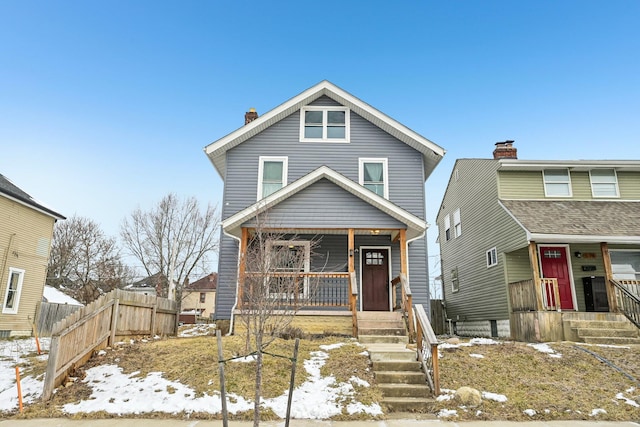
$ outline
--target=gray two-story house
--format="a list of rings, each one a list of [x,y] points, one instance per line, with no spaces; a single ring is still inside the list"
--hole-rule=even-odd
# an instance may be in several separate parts
[[[545,341],[566,340],[599,342],[617,337],[619,343],[634,342],[639,332],[625,319],[625,315],[640,327],[640,160],[520,160],[512,141],[497,143],[492,158],[458,159],[453,168],[437,218],[444,294],[447,315],[459,335],[511,337],[527,341]]]
[[[310,241],[315,241],[314,251],[317,256],[299,267],[300,276],[318,278],[318,290],[314,296],[307,295],[304,287],[300,288],[300,298],[308,298],[300,314],[329,314],[350,319],[354,311],[392,311],[397,305],[394,289],[400,275],[407,278],[415,303],[427,303],[429,298],[425,208],[425,181],[444,155],[442,148],[328,81],[322,81],[259,117],[253,110],[246,113],[244,126],[205,147],[205,152],[224,182],[221,236],[215,313],[218,319],[232,319],[242,303],[243,279],[246,267],[242,260],[252,234],[269,229],[278,230],[291,238],[280,243],[308,255]],[[353,295],[357,295],[354,303],[349,302]]]

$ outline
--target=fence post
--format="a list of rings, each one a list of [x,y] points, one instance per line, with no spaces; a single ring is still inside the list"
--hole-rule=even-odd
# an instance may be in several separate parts
[[[112,347],[115,343],[115,339],[118,321],[119,311],[119,298],[115,298],[114,303],[112,307],[112,313],[110,327],[110,334],[109,341],[108,345]]]
[[[55,377],[57,366],[59,343],[60,337],[57,335],[51,337],[47,368],[45,375],[45,378],[43,390],[43,401],[47,401],[51,396],[55,387]]]
[[[157,296],[156,298],[152,308],[151,322],[150,331],[150,335],[151,337],[155,336],[156,319],[157,313],[157,304],[158,306],[157,300]]]

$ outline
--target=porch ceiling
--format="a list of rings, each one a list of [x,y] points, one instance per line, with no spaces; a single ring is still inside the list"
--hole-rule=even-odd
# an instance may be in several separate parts
[[[640,202],[624,201],[573,201],[555,200],[551,201],[511,200],[501,200],[502,206],[523,228],[527,233],[529,240],[567,242],[585,242],[633,243],[640,244]]]

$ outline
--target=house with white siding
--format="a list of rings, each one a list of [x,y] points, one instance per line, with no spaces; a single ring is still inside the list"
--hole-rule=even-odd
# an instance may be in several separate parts
[[[619,336],[618,343],[636,342],[640,323],[640,160],[571,160],[535,161],[519,159],[512,140],[497,143],[491,159],[458,159],[454,166],[437,217],[446,315],[459,335],[512,337],[523,341],[544,341],[567,340],[597,342]]]
[[[245,114],[245,125],[205,147],[205,153],[224,182],[221,237],[215,315],[217,319],[231,319],[243,304],[244,278],[248,272],[243,261],[249,241],[261,230],[279,230],[285,238],[277,244],[303,255],[306,261],[285,274],[295,273],[304,281],[310,278],[318,281],[316,293],[307,295],[306,286],[301,286],[296,299],[305,301],[298,315],[330,316],[332,328],[351,332],[355,312],[392,312],[398,305],[400,277],[410,287],[414,302],[426,304],[429,300],[425,205],[425,181],[446,153],[441,147],[328,81],[323,81],[260,116],[253,109]],[[310,257],[310,248],[314,249],[315,257]]]

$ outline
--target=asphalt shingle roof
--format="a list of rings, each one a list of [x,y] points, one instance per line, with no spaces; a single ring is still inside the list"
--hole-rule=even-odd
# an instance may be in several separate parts
[[[42,211],[58,219],[66,219],[65,217],[33,199],[30,195],[18,187],[2,174],[0,174],[0,193],[6,195],[34,208]]]
[[[640,236],[640,202],[622,201],[558,201],[500,200],[503,204],[529,232],[537,234],[558,234],[584,236]]]

